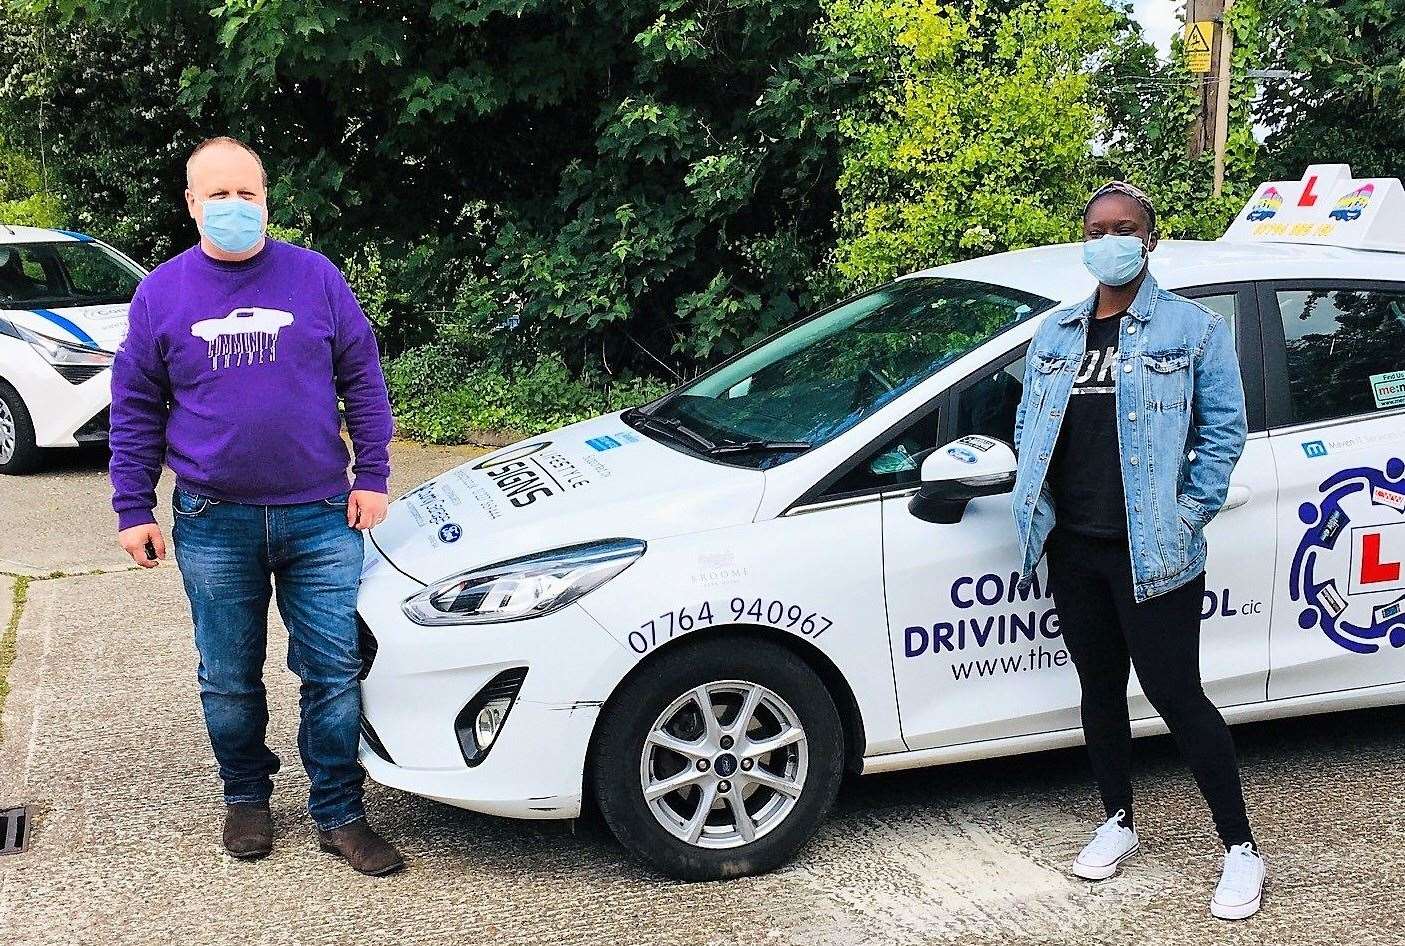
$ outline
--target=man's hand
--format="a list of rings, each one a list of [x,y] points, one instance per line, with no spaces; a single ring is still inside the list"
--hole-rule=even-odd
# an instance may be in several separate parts
[[[153,568],[167,556],[161,529],[157,524],[152,523],[132,527],[119,532],[118,537],[119,544],[132,558],[137,564],[144,568]],[[155,549],[155,558],[149,558],[147,547],[148,543]]]
[[[387,516],[387,508],[388,502],[386,494],[367,490],[354,490],[349,493],[347,508],[347,518],[348,526],[362,531],[369,530],[384,521]]]

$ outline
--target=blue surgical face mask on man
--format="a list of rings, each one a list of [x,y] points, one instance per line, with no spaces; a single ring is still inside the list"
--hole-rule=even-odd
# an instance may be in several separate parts
[[[1145,263],[1146,246],[1138,236],[1106,235],[1083,242],[1083,260],[1088,271],[1103,285],[1118,287],[1131,282],[1141,271]]]
[[[262,208],[256,204],[238,197],[202,200],[202,232],[217,248],[230,253],[242,253],[254,247],[263,235],[264,219]]]

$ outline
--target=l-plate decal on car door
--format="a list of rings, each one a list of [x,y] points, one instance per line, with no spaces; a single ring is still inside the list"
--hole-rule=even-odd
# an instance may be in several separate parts
[[[1370,466],[1345,469],[1322,481],[1320,503],[1303,502],[1297,513],[1306,528],[1293,559],[1290,575],[1290,597],[1305,604],[1297,618],[1304,631],[1317,626],[1332,642],[1354,653],[1375,654],[1386,640],[1395,648],[1405,646],[1405,539],[1405,461],[1398,457],[1389,459],[1383,471]]]

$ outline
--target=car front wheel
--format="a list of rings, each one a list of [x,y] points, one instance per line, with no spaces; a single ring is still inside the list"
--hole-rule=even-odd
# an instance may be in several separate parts
[[[40,458],[40,452],[36,445],[34,429],[30,415],[18,392],[4,381],[0,381],[0,474],[21,474],[29,472],[37,466]]]
[[[684,880],[711,880],[765,872],[787,861],[806,843],[833,804],[842,776],[845,753],[843,728],[835,705],[820,677],[793,652],[768,641],[728,639],[689,643],[629,681],[610,702],[602,716],[593,769],[597,801],[607,824],[626,848],[665,873]]]

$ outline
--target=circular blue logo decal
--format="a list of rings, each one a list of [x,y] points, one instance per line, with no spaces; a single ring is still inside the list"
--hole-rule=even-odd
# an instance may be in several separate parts
[[[1289,578],[1291,600],[1304,603],[1297,620],[1303,630],[1317,627],[1334,643],[1354,653],[1375,654],[1386,640],[1399,649],[1405,642],[1405,460],[1391,457],[1383,470],[1371,467],[1350,468],[1334,474],[1320,484],[1321,502],[1303,502],[1297,514],[1306,529],[1294,555]]]
[[[951,446],[946,451],[948,455],[961,461],[970,464],[974,464],[978,462],[978,456],[971,451],[963,447],[955,446]]]
[[[445,543],[452,543],[457,541],[462,535],[462,530],[460,526],[452,522],[442,525],[438,531],[438,535],[441,541]]]

